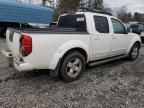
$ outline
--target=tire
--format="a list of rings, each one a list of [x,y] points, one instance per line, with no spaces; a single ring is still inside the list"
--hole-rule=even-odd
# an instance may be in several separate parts
[[[60,79],[61,77],[64,81],[68,82],[72,82],[76,80],[80,77],[82,73],[85,69],[86,61],[84,56],[80,53],[76,51],[72,52],[72,51],[68,53],[62,60],[60,67],[60,71],[59,75],[60,73]]]
[[[139,43],[135,43],[131,49],[129,55],[129,59],[132,61],[136,60],[139,54],[140,47]]]
[[[144,37],[141,37],[141,40],[143,44],[144,42]]]

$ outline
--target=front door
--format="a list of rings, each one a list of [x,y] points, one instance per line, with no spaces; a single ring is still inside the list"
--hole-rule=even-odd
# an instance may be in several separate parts
[[[111,51],[110,55],[112,56],[121,55],[126,53],[129,42],[130,39],[128,38],[130,38],[127,33],[126,30],[125,26],[117,19],[113,18],[111,18],[112,26],[113,30],[112,41]]]

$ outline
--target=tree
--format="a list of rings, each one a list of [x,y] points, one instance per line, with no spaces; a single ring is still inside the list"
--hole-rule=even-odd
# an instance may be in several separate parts
[[[136,12],[134,14],[134,20],[140,22],[144,22],[144,14],[143,14]]]
[[[96,9],[103,9],[103,0],[94,0],[93,3],[93,8]]]
[[[56,16],[55,19],[58,18],[56,17],[63,13],[69,12],[70,10],[75,11],[80,7],[85,7],[97,9],[102,9],[103,7],[103,0],[59,0],[55,3],[57,4],[55,15]]]
[[[47,2],[48,3],[53,7],[55,1],[53,0],[42,0],[42,5],[45,6],[46,6]]]
[[[129,14],[127,11],[127,7],[125,6],[121,6],[123,7],[118,8],[117,13],[117,17],[123,21],[123,22],[127,22],[132,21],[132,15],[129,11]]]
[[[130,12],[127,14],[128,18],[127,20],[129,21],[133,21],[133,16],[131,12]]]
[[[102,9],[103,7],[103,0],[81,0],[81,2],[85,8],[86,7],[96,9]]]
[[[71,11],[75,11],[79,8],[80,4],[80,1],[82,0],[56,0],[56,6],[55,11],[54,20],[57,20],[58,16],[64,13],[70,12]]]
[[[112,14],[113,12],[113,10],[111,8],[107,7],[103,7],[103,9],[104,11]]]
[[[45,6],[46,5],[46,1],[48,0],[42,0],[42,5]]]
[[[59,0],[59,8],[63,10],[76,10],[79,6],[80,0]]]

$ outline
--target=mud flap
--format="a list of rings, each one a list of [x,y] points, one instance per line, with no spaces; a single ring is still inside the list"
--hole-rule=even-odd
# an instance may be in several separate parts
[[[58,78],[59,74],[59,70],[61,61],[61,59],[60,59],[55,70],[50,70],[50,76],[53,78]]]

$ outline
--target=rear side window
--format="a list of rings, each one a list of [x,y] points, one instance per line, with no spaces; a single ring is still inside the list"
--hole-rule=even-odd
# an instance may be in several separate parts
[[[106,17],[98,16],[94,16],[94,20],[96,29],[99,33],[109,33],[109,26],[108,21]]]

